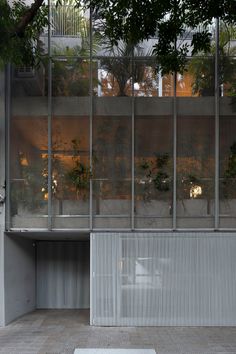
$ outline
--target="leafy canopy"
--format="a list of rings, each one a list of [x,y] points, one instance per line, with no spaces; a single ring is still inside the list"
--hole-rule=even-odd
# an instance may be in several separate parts
[[[39,41],[39,35],[44,27],[48,25],[48,13],[47,6],[43,4],[43,1],[35,1],[36,6],[34,7],[26,5],[24,1],[20,0],[13,2],[12,6],[9,5],[7,0],[0,0],[0,26],[1,30],[0,45],[0,67],[10,62],[18,66],[25,65],[35,65],[40,56],[41,52]]]
[[[202,51],[206,52],[210,51],[211,37],[212,35],[210,29],[215,18],[219,18],[227,24],[236,24],[236,4],[235,0],[143,0],[76,0],[77,5],[91,7],[95,18],[100,20],[103,26],[104,33],[111,41],[113,45],[118,45],[119,41],[123,41],[134,45],[158,35],[158,41],[153,48],[153,53],[157,58],[157,60],[163,73],[178,71],[182,72],[186,62],[186,57],[192,50],[192,54]],[[194,31],[191,44],[183,40],[187,31]],[[176,38],[182,38],[182,42],[178,40]]]
[[[211,45],[211,27],[214,19],[219,18],[227,24],[236,24],[236,0],[119,0],[73,0],[75,6],[91,7],[94,18],[94,23],[110,41],[112,45],[118,45],[120,41],[135,46],[141,42],[157,35],[159,39],[153,47],[153,52],[163,73],[176,71],[183,72],[187,56],[190,52],[194,54],[201,51],[210,51]],[[11,62],[17,65],[34,65],[40,55],[39,34],[48,23],[47,8],[43,0],[35,0],[30,8],[23,0],[16,1],[10,7],[7,0],[0,0],[0,24],[1,28],[0,49],[0,64]],[[186,42],[184,38],[186,31],[194,31],[191,43]],[[54,0],[58,4],[64,4],[69,0]]]

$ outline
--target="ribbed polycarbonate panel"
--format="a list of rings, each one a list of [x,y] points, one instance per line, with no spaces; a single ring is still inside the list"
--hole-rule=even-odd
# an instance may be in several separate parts
[[[92,324],[99,325],[125,325],[129,326],[156,325],[164,326],[189,325],[197,326],[208,325],[236,325],[236,236],[231,234],[209,233],[94,233],[91,238],[92,246],[92,267],[91,271],[92,279],[92,303],[91,312]]]
[[[45,242],[37,242],[37,308],[89,308],[90,291],[89,284],[89,242],[60,242],[49,241]]]

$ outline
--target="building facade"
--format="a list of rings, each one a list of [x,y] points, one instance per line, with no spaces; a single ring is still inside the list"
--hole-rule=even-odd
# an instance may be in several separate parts
[[[39,37],[44,59],[38,68],[7,68],[1,81],[0,170],[1,186],[0,195],[1,238],[0,291],[0,318],[3,325],[36,308],[90,308],[90,323],[94,325],[236,325],[236,292],[236,115],[235,86],[236,80],[235,43],[233,34],[222,47],[221,40],[226,30],[223,25],[212,25],[214,49],[208,56],[196,56],[189,58],[185,74],[161,75],[150,49],[157,39],[152,39],[132,49],[123,43],[109,51],[96,30],[96,22],[86,13],[72,6],[50,7],[50,27]],[[179,42],[191,40],[191,33],[187,33]]]

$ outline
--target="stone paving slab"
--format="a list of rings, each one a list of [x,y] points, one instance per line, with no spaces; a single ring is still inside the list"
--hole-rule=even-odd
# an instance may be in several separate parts
[[[155,350],[157,354],[236,354],[236,327],[99,327],[89,326],[89,310],[37,310],[18,319],[6,327],[0,329],[0,354],[73,354],[76,348],[81,349],[97,348],[100,349],[118,348],[123,349],[146,349]]]

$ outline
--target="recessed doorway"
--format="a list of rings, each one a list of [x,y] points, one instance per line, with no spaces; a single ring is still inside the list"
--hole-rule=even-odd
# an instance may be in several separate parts
[[[90,306],[90,245],[89,241],[41,241],[36,243],[36,307],[39,309],[88,309]]]

